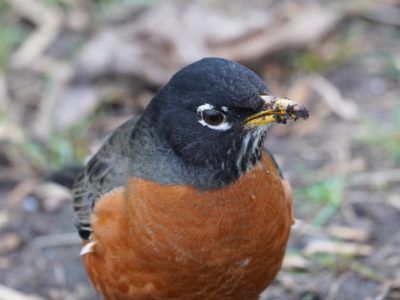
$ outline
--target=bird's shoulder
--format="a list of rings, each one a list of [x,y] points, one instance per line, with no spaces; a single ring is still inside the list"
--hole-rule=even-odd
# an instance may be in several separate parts
[[[139,116],[130,119],[124,123],[108,135],[104,140],[100,148],[88,161],[83,171],[75,181],[72,190],[74,201],[74,221],[80,235],[83,239],[88,239],[91,233],[90,215],[98,200],[106,193],[123,185],[126,180],[128,172],[128,165],[129,155],[134,155],[134,150],[130,144],[130,137],[136,126]]]

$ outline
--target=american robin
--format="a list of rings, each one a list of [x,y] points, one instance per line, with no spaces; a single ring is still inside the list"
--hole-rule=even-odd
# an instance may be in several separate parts
[[[303,106],[287,99],[272,96],[263,81],[254,73],[240,64],[220,58],[205,58],[183,68],[157,93],[141,116],[128,121],[114,131],[90,160],[81,176],[75,181],[74,192],[75,223],[83,242],[82,255],[86,270],[97,291],[106,299],[125,299],[140,300],[163,299],[185,300],[206,299],[222,300],[227,299],[249,300],[258,299],[259,294],[268,286],[280,269],[293,219],[290,186],[283,178],[275,160],[262,146],[271,122],[284,123],[288,120],[306,119],[309,114]]]

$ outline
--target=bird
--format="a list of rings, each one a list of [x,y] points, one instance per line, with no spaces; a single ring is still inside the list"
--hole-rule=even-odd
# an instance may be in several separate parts
[[[155,95],[141,116],[132,118],[113,131],[89,160],[80,175],[76,178],[73,189],[74,207],[74,222],[82,241],[81,255],[85,269],[98,293],[105,299],[150,300],[162,299],[177,300],[255,300],[273,280],[281,267],[293,221],[291,190],[271,153],[263,146],[270,126],[275,123],[286,124],[289,120],[307,119],[310,113],[303,105],[282,97],[273,96],[264,82],[257,74],[241,64],[222,58],[208,57],[189,64],[176,73]]]

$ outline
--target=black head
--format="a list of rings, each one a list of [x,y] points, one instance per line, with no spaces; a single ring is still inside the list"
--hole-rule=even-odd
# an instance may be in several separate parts
[[[146,113],[153,127],[158,134],[189,169],[206,169],[213,178],[222,184],[231,182],[255,164],[261,158],[260,150],[265,134],[270,122],[263,122],[263,126],[246,126],[246,120],[264,111],[268,105],[264,97],[270,95],[267,87],[260,77],[250,70],[239,64],[222,58],[206,58],[187,66],[174,75],[164,88],[158,93],[149,106]]]

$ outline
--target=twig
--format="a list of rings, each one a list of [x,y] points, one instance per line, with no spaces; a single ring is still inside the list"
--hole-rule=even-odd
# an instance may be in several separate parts
[[[15,9],[17,11],[37,25],[37,29],[34,31],[14,54],[11,61],[12,66],[19,68],[27,67],[40,57],[47,47],[56,39],[59,34],[63,20],[62,14],[53,7],[49,7],[36,0],[7,0]]]
[[[344,98],[338,88],[335,86],[328,80],[320,74],[315,74],[308,77],[308,82],[312,88],[316,91],[322,96],[321,98],[335,114],[345,119],[354,119],[358,114],[358,109],[357,105],[353,102],[349,100]]]
[[[4,139],[9,139],[13,141],[21,139],[22,131],[17,124],[16,119],[17,121],[17,115],[15,109],[15,105],[12,105],[12,101],[8,92],[7,86],[7,82],[4,75],[0,74],[0,117],[6,116],[5,120],[0,125],[0,141]]]
[[[387,295],[390,293],[392,286],[392,282],[386,282],[384,285],[382,290],[380,294],[375,297],[374,300],[385,300]]]
[[[11,106],[11,102],[9,98],[6,85],[6,81],[4,77],[4,75],[0,74],[0,113],[3,113],[3,110],[8,116],[8,111]],[[6,111],[7,108],[7,113]]]
[[[48,139],[51,133],[53,127],[53,115],[54,111],[57,101],[61,98],[66,87],[68,82],[72,76],[73,72],[71,67],[67,65],[60,63],[52,62],[47,65],[47,73],[51,75],[52,80],[52,84],[49,91],[46,94],[40,104],[39,110],[37,112],[36,116],[36,120],[34,128],[35,136],[44,139]]]
[[[368,240],[370,236],[370,233],[364,230],[359,229],[345,226],[336,225],[332,225],[325,229],[328,233],[328,234],[334,237],[342,239],[355,241],[360,242],[364,242]]]
[[[349,277],[350,273],[348,272],[341,274],[331,285],[329,289],[329,291],[326,300],[333,300],[337,299],[337,295],[341,286],[345,280]]]
[[[363,244],[346,242],[333,242],[329,240],[316,240],[312,241],[304,248],[303,253],[306,257],[319,253],[326,253],[334,255],[343,256],[366,256],[371,255],[373,249],[371,246]]]
[[[70,232],[68,233],[64,233],[47,235],[38,237],[33,241],[33,245],[38,248],[41,249],[45,248],[62,246],[69,245],[79,245],[81,242],[76,232]]]
[[[382,4],[377,4],[372,6],[372,8],[368,9],[365,10],[360,12],[360,15],[375,22],[379,22],[385,24],[393,26],[400,26],[400,9],[398,8],[394,5],[387,5],[380,3]]]
[[[358,174],[353,177],[350,181],[350,185],[354,186],[365,185],[369,185],[378,186],[390,183],[396,183],[400,182],[400,169],[393,169],[391,170],[387,170],[372,172]]]

